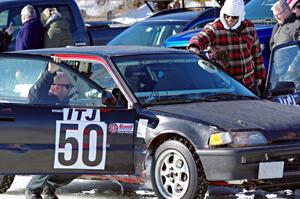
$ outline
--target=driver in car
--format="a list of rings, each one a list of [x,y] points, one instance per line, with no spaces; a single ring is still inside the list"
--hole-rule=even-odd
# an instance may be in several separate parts
[[[44,71],[40,78],[38,80],[31,88],[28,96],[30,103],[35,104],[57,104],[55,105],[67,104],[70,102],[68,97],[71,86],[70,77],[66,74],[62,72],[58,72],[59,66],[50,62],[48,65],[48,70]],[[44,190],[44,199],[58,199],[55,193],[56,189],[69,183],[74,179],[78,177],[78,175],[34,175],[26,187],[25,195],[26,199],[42,199],[41,195]],[[53,57],[54,61],[59,62],[61,61],[58,57]]]

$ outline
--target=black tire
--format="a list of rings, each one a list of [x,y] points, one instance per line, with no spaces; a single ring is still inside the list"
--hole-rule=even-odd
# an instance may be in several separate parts
[[[171,198],[178,199],[176,198],[185,199],[204,198],[207,190],[207,183],[205,175],[198,156],[190,145],[186,141],[182,140],[168,140],[159,146],[156,151],[153,160],[151,171],[151,176],[153,188],[158,198]]]
[[[16,175],[0,175],[0,194],[5,193],[11,186],[14,180],[15,176]]]

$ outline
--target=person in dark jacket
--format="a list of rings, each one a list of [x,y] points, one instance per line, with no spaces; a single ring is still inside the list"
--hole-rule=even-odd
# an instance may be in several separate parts
[[[21,14],[21,19],[23,24],[16,38],[16,45],[15,50],[38,49],[43,48],[44,40],[44,29],[41,22],[37,17],[34,7],[30,5],[27,5],[22,9]]]
[[[49,104],[64,105],[69,103],[68,97],[71,86],[71,84],[69,76],[62,72],[58,72],[59,67],[56,64],[50,63],[48,65],[48,70],[44,71],[43,73],[36,83],[31,87],[28,96],[30,104]],[[26,199],[42,199],[41,195],[44,190],[44,199],[58,199],[55,193],[56,189],[69,183],[74,179],[78,177],[78,175],[34,175],[26,187],[25,195]],[[54,60],[59,62],[59,58],[54,58]]]
[[[272,49],[276,46],[285,43],[298,40],[300,39],[300,21],[294,12],[293,14],[288,4],[285,0],[280,0],[274,4],[271,9],[272,9],[274,15],[277,22],[272,31],[272,35],[270,41],[270,48]]]
[[[44,39],[44,47],[47,48],[60,47],[64,47],[70,45],[72,45],[72,33],[71,35],[69,24],[67,20],[63,19],[61,15],[57,10],[56,8],[47,8],[42,12],[41,17],[41,21],[44,26],[45,30]]]
[[[5,29],[5,31],[0,30],[0,52],[2,52],[8,50],[8,46],[12,38],[13,28],[11,23],[8,28]]]
[[[38,80],[31,88],[28,95],[29,101],[32,104],[53,104],[57,105],[62,104],[64,105],[69,103],[68,97],[69,91],[71,87],[70,79],[66,74],[61,72],[57,72],[58,67],[55,64],[49,63],[48,70],[44,71],[41,76]]]

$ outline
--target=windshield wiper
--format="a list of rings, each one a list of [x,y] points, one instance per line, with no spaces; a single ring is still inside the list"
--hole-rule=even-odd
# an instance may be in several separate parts
[[[190,99],[190,97],[185,94],[181,95],[177,95],[163,96],[155,95],[144,100],[144,104],[145,106],[152,105],[164,104],[181,103],[186,103],[194,101],[192,100],[194,99]]]
[[[213,93],[215,94],[211,94],[204,97],[203,100],[211,101],[226,100],[240,100],[255,99],[259,99],[259,98],[255,96],[251,96],[239,95],[231,93]]]

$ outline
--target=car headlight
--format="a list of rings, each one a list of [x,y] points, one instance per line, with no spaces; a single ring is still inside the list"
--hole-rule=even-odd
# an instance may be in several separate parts
[[[264,135],[261,132],[257,131],[240,131],[238,132],[216,132],[211,135],[209,140],[209,144],[210,146],[214,146],[229,145],[233,147],[240,147],[251,146],[264,145],[268,144],[268,142]]]

